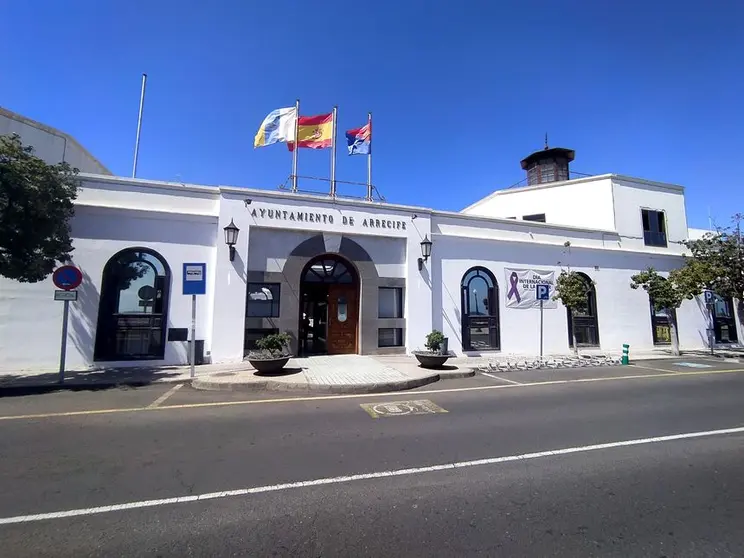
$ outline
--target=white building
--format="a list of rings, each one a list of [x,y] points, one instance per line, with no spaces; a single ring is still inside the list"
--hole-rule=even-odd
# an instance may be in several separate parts
[[[669,341],[666,319],[653,315],[647,293],[629,288],[631,275],[650,266],[664,273],[682,264],[683,242],[688,236],[683,187],[610,174],[569,180],[570,150],[552,149],[533,154],[522,162],[528,173],[528,186],[495,192],[459,213],[382,203],[231,187],[206,187],[84,173],[72,227],[75,249],[72,262],[84,272],[78,302],[72,303],[67,360],[69,368],[140,364],[182,364],[187,362],[187,331],[191,322],[191,297],[182,294],[183,264],[206,262],[207,294],[197,297],[197,351],[211,362],[236,362],[266,332],[288,331],[296,354],[409,352],[423,347],[426,334],[437,328],[449,338],[449,349],[457,354],[486,355],[495,352],[530,355],[538,354],[539,315],[534,290],[534,282],[552,282],[563,267],[582,272],[593,284],[588,313],[572,318],[560,303],[549,301],[544,308],[545,354],[570,353],[572,327],[581,346],[616,352],[627,342],[632,350],[648,350]],[[62,303],[53,301],[52,278],[33,285],[0,279],[0,370],[53,369],[58,363]],[[706,311],[702,300],[686,301],[676,314],[682,349],[706,348]],[[715,342],[723,345],[735,342],[742,333],[732,314],[730,301],[718,301]],[[240,230],[234,249],[227,247],[223,230],[232,223]],[[431,257],[422,261],[422,241],[431,239]]]

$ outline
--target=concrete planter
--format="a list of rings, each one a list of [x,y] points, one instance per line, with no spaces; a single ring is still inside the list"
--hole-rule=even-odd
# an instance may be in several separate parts
[[[429,369],[435,369],[442,368],[450,356],[445,354],[429,353],[419,353],[413,352],[414,355],[419,362],[421,367]]]
[[[281,371],[291,358],[291,356],[284,356],[270,359],[251,359],[249,356],[248,361],[252,367],[256,369],[256,375],[267,375],[276,374]]]

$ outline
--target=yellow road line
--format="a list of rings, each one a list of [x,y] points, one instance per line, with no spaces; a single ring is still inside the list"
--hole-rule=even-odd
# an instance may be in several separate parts
[[[740,373],[744,372],[744,368],[738,369],[680,372],[667,372],[656,374],[644,374],[561,380],[551,380],[528,383],[470,387],[428,390],[405,391],[359,394],[348,394],[249,400],[195,403],[153,407],[142,407],[120,408],[20,415],[0,416],[0,421],[6,421],[64,417],[121,413],[144,412],[154,412],[183,409],[190,409],[276,403],[285,403],[383,397],[411,397],[411,395],[452,393],[504,389],[515,389],[555,385],[641,379],[656,379],[666,377],[715,375],[719,374]]]

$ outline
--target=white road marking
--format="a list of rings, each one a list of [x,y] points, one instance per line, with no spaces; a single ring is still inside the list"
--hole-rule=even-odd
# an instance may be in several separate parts
[[[489,377],[495,379],[515,385],[523,385],[522,383],[494,375],[489,373],[483,372],[481,372],[481,374]]]
[[[178,384],[174,386],[148,406],[150,408],[154,408],[160,406],[164,402],[183,386],[185,384]]]
[[[678,434],[621,441],[514,455],[435,465],[325,478],[296,482],[262,486],[194,495],[132,502],[119,504],[54,512],[0,518],[0,525],[24,523],[80,516],[84,516],[135,509],[219,499],[325,485],[341,484],[356,481],[416,475],[446,470],[450,470],[528,460],[624,447],[645,445],[680,440],[744,433],[744,427]]]

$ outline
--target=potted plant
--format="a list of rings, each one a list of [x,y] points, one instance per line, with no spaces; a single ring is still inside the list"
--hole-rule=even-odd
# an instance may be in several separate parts
[[[441,368],[450,357],[446,349],[447,341],[442,332],[434,330],[427,335],[425,345],[427,350],[423,351],[413,351],[413,353],[423,368]]]
[[[270,334],[256,342],[258,350],[249,352],[247,359],[259,374],[269,374],[278,372],[284,367],[292,356],[289,350],[290,336],[286,333]]]

